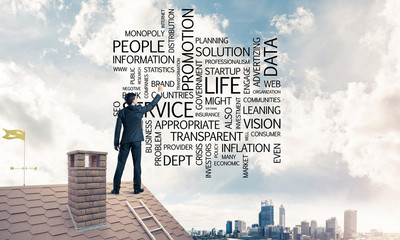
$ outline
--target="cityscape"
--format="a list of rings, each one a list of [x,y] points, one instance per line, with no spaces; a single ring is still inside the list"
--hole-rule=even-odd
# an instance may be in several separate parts
[[[251,224],[251,226],[246,226],[246,222],[242,220],[227,220],[225,229],[198,230],[192,229],[188,232],[193,239],[243,239],[251,239],[255,240],[259,239],[280,240],[400,240],[400,233],[385,233],[376,229],[372,229],[367,233],[357,232],[357,210],[344,210],[343,232],[338,222],[336,217],[331,217],[323,223],[319,223],[315,220],[308,221],[304,220],[298,225],[291,227],[285,225],[286,214],[284,206],[280,204],[279,211],[279,222],[275,224],[274,217],[274,206],[272,200],[261,201],[261,209],[258,215],[258,223]]]

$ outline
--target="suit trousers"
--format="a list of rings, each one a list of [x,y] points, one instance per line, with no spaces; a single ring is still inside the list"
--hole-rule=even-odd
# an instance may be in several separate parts
[[[134,189],[140,189],[141,187],[141,142],[139,141],[137,142],[133,142],[120,144],[120,148],[118,156],[118,161],[117,166],[114,177],[113,182],[114,189],[118,190],[119,191],[121,183],[121,178],[123,173],[127,158],[129,154],[129,150],[131,151],[133,162],[133,167],[134,167],[133,171],[134,179],[133,178],[134,183],[133,185]]]

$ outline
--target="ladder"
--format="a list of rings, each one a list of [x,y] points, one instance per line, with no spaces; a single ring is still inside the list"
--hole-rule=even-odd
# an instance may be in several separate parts
[[[146,232],[152,240],[156,240],[156,239],[152,233],[153,232],[157,231],[162,230],[169,240],[174,240],[161,224],[158,220],[148,208],[142,201],[143,200],[139,200],[141,205],[141,206],[132,207],[128,201],[126,201],[126,203],[129,208],[141,225]],[[152,230],[149,230],[148,228],[143,221],[143,220],[147,220],[145,219],[152,219],[155,221],[158,226],[159,227]],[[149,215],[150,216],[148,216],[141,218],[135,210],[140,208],[144,208]]]

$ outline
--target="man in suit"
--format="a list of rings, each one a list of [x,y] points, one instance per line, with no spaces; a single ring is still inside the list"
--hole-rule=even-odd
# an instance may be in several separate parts
[[[137,96],[133,93],[129,93],[125,95],[125,99],[127,107],[119,111],[115,129],[114,142],[114,146],[115,150],[119,151],[118,158],[118,162],[113,181],[113,190],[110,192],[114,194],[119,194],[122,174],[124,170],[125,164],[130,150],[132,154],[134,170],[134,182],[133,186],[134,190],[134,194],[139,194],[145,190],[141,187],[141,143],[144,139],[141,122],[144,114],[152,110],[157,104],[161,98],[160,94],[164,88],[160,85],[158,87],[158,93],[151,102],[147,106],[138,105],[138,101]],[[121,127],[121,122],[124,127],[121,142],[119,142]]]

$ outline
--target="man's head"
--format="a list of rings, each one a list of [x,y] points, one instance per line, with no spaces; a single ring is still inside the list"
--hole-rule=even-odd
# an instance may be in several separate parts
[[[135,93],[127,93],[125,96],[125,102],[129,105],[136,105],[138,101]]]

